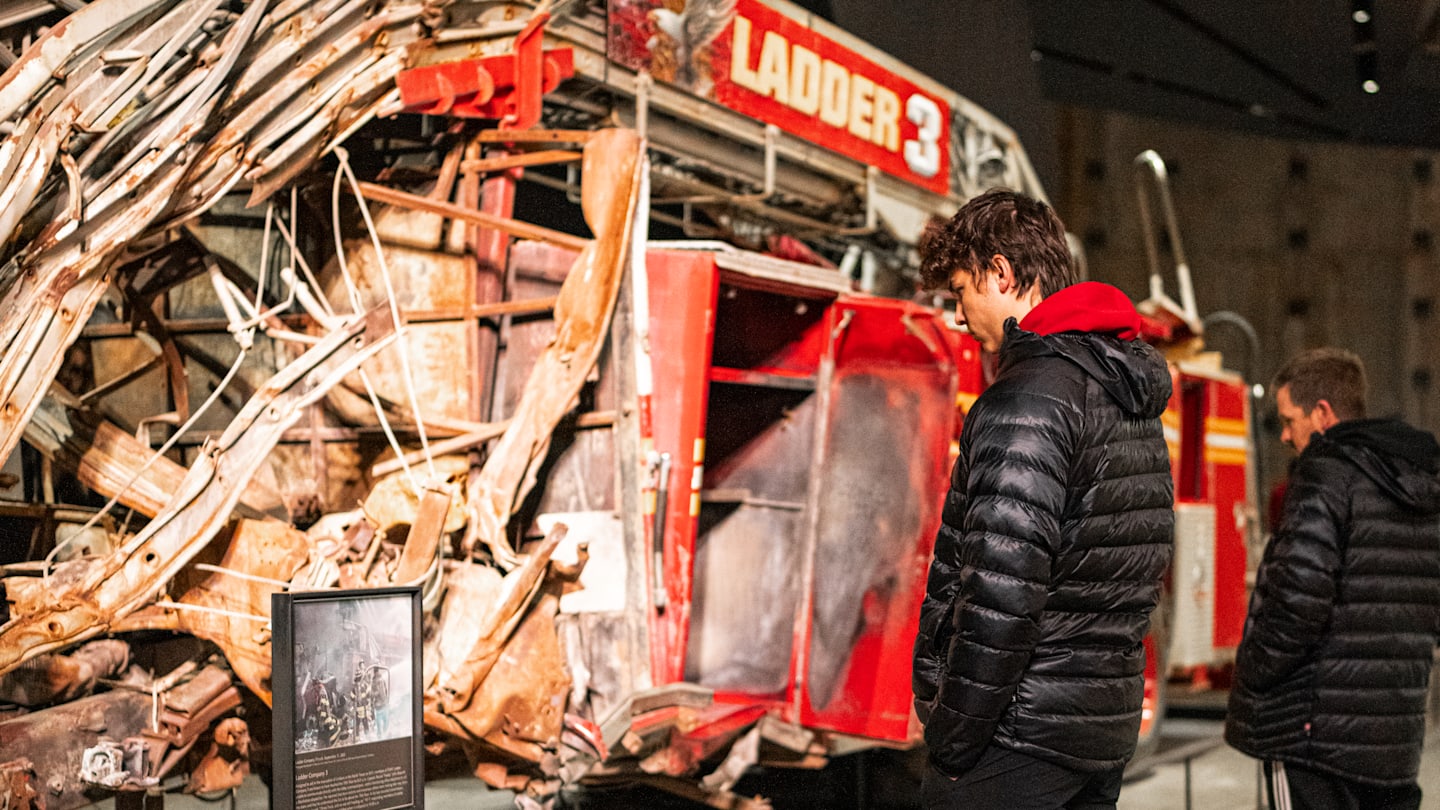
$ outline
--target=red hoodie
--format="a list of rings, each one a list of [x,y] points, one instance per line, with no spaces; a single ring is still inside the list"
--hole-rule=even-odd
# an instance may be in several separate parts
[[[1084,332],[1112,334],[1123,340],[1132,340],[1138,337],[1141,319],[1130,299],[1117,288],[1099,282],[1087,281],[1064,288],[1045,298],[1020,321],[1019,328],[1041,335],[1049,335],[1064,332]]]

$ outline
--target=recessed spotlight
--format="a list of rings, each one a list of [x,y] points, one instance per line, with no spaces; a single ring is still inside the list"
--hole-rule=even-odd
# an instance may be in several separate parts
[[[1372,79],[1367,79],[1362,84],[1362,89],[1369,94],[1375,94],[1379,92],[1379,83]]]
[[[1352,13],[1352,18],[1355,23],[1363,25],[1371,21],[1371,15],[1367,10],[1361,9],[1357,9]]]

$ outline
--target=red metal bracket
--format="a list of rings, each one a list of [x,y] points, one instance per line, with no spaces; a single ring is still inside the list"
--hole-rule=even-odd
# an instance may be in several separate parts
[[[406,112],[473,118],[500,119],[500,129],[527,129],[539,122],[543,94],[553,91],[561,81],[574,75],[574,55],[570,48],[542,50],[544,24],[549,18],[548,14],[536,14],[516,37],[512,54],[419,67],[400,72],[395,79]]]

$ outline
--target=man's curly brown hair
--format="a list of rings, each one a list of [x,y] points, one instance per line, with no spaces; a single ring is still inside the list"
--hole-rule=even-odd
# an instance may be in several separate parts
[[[1038,283],[1043,298],[1076,282],[1063,224],[1050,206],[1041,201],[1011,190],[998,188],[987,191],[966,202],[949,221],[933,219],[927,225],[919,240],[921,282],[925,289],[947,289],[953,272],[960,269],[983,272],[992,269],[992,256],[1004,255],[1012,265],[1019,293],[1024,293]]]

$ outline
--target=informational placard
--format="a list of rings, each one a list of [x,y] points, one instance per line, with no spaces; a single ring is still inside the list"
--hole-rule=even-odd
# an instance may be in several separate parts
[[[423,807],[423,765],[421,699],[421,613],[419,588],[389,588],[275,594],[272,599],[272,679],[274,722],[274,741],[271,807],[275,810],[398,810]]]

